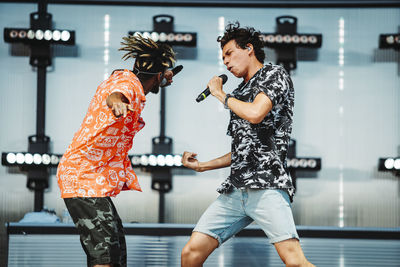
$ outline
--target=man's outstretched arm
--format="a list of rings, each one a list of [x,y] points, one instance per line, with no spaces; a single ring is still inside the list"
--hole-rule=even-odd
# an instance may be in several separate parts
[[[231,165],[231,152],[228,153],[218,158],[209,161],[203,162],[199,162],[196,158],[197,154],[192,152],[188,152],[186,150],[183,154],[182,159],[182,164],[186,167],[194,170],[198,172],[201,172],[216,169],[227,167]]]

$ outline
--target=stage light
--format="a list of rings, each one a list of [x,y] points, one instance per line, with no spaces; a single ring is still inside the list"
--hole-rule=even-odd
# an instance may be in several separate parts
[[[11,30],[9,34],[10,38],[14,38],[18,37],[19,33],[15,30],[12,30],[12,32]]]
[[[263,39],[265,43],[274,43],[275,41],[275,36],[273,35],[265,35]]]
[[[27,38],[31,40],[33,40],[35,37],[35,32],[33,30],[29,30],[27,33]]]
[[[7,163],[10,164],[14,164],[16,161],[16,154],[12,153],[7,153],[6,158]]]
[[[151,155],[148,157],[149,165],[153,166],[157,166],[157,159],[155,155]]]
[[[142,36],[144,37],[142,38],[151,38],[151,34],[148,32],[143,32]]]
[[[318,42],[318,40],[316,36],[312,35],[308,37],[308,42],[312,44],[314,44]]]
[[[294,35],[291,37],[291,41],[295,44],[298,44],[300,41],[300,37],[298,35]]]
[[[312,47],[317,48],[321,47],[322,43],[322,34],[300,34],[302,35],[294,34],[284,34],[286,35],[278,34],[261,34],[261,38],[264,42],[265,46],[273,48],[286,47]]]
[[[24,164],[25,160],[25,158],[23,154],[21,153],[17,153],[16,156],[16,163],[19,164]]]
[[[150,169],[157,168],[177,168],[184,167],[181,162],[183,156],[179,155],[163,154],[154,155],[156,154],[146,154],[142,155],[133,155],[129,156],[133,168],[146,168]]]
[[[160,38],[158,37],[160,36],[159,33],[154,32],[152,33],[151,33],[150,37],[153,41],[158,42]]]
[[[49,162],[53,165],[58,165],[58,164],[60,160],[60,159],[59,157],[55,155],[51,155],[50,158],[51,158],[51,162]]]
[[[389,158],[384,161],[384,165],[386,169],[392,169],[394,166],[394,162],[395,162],[393,158]]]
[[[290,35],[284,35],[283,37],[283,41],[286,43],[290,43],[292,39]]]
[[[289,169],[296,170],[320,170],[321,168],[321,159],[319,158],[288,158],[287,162],[287,166]]]
[[[166,164],[165,156],[163,155],[158,155],[157,158],[157,165],[160,166],[165,166]]]
[[[141,160],[139,156],[132,156],[131,161],[132,165],[135,166],[140,164]]]
[[[43,31],[41,30],[37,30],[35,34],[36,39],[40,41],[41,40],[43,39],[44,35]]]
[[[21,31],[18,33],[18,37],[22,39],[26,38],[27,34],[27,32],[25,31]]]
[[[75,31],[63,30],[37,29],[20,29],[4,28],[4,38],[5,42],[12,43],[21,43],[30,44],[36,42],[43,43],[41,42],[50,43],[68,45],[74,45],[75,41]]]
[[[311,168],[315,169],[317,166],[317,161],[314,159],[309,159],[308,162],[308,166]]]
[[[50,41],[52,38],[52,31],[48,30],[47,29],[44,33],[44,38],[46,41]]]
[[[400,157],[390,157],[386,158],[379,158],[378,165],[378,170],[381,171],[390,171],[395,172],[395,173],[400,175]]]
[[[171,155],[166,155],[165,157],[165,161],[167,166],[173,166],[174,164],[174,157]]]
[[[184,41],[183,40],[183,35],[178,33],[178,34],[175,35],[175,41],[180,42]]]
[[[33,155],[31,153],[27,153],[26,155],[25,153],[25,163],[28,164],[32,164],[33,162]]]
[[[162,32],[163,33],[160,33],[159,37],[159,41],[162,42],[166,42],[167,40],[167,35],[166,34]]]
[[[55,41],[59,41],[61,38],[61,32],[57,30],[54,30],[53,33],[53,40]]]
[[[174,165],[180,167],[178,166],[182,166],[182,161],[181,163],[182,157],[179,155],[175,155],[174,158]]]
[[[149,163],[148,157],[146,155],[142,155],[140,158],[140,164],[144,166],[147,166]]]
[[[41,159],[43,164],[45,165],[49,165],[51,163],[51,159],[50,155],[46,154],[44,154],[42,155],[42,159]]]
[[[165,43],[170,45],[191,46],[196,46],[197,38],[197,33],[185,32],[174,33],[170,32],[171,33],[165,32],[159,32],[155,31],[151,32],[143,31],[130,31],[129,34],[135,36],[140,35],[144,37],[145,38],[151,38],[153,41],[161,43]]]
[[[389,48],[400,49],[400,34],[381,34],[379,38],[379,48]]]
[[[38,153],[31,154],[33,153],[17,152],[19,153],[9,152],[2,152],[2,165],[7,166],[20,166],[18,167],[27,166],[32,166],[33,163],[36,166],[42,166],[57,167],[58,164],[61,157],[61,155],[57,155],[53,154],[51,155],[46,153],[42,154]]]
[[[167,40],[170,42],[173,42],[175,39],[175,35],[173,33],[169,33],[167,36]]]
[[[35,165],[40,165],[42,162],[42,156],[40,154],[36,153],[33,155],[33,163],[37,164]]]
[[[300,35],[300,42],[304,44],[305,44],[309,41],[308,40],[307,36],[302,35],[301,37]]]
[[[395,160],[394,161],[394,166],[393,166],[395,170],[400,170],[400,158],[399,158]]]
[[[276,54],[276,64],[281,65],[289,72],[297,68],[297,48],[301,47],[316,48],[320,48],[322,45],[322,34],[318,34],[306,33],[303,34],[297,33],[297,18],[292,16],[278,16],[276,20],[277,25],[275,33],[264,33],[260,34],[260,39],[264,41],[264,46],[269,47],[275,50]]]
[[[187,42],[191,42],[193,40],[193,36],[190,34],[185,34],[183,37],[184,41]]]
[[[64,31],[61,32],[61,40],[65,42],[66,42],[70,39],[71,35],[69,31],[64,30]]]

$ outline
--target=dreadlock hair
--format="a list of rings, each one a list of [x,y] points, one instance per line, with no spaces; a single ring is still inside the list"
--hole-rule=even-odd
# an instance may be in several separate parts
[[[255,55],[258,61],[263,63],[265,58],[265,53],[263,50],[263,43],[260,38],[260,32],[251,27],[240,28],[240,23],[236,21],[235,23],[230,23],[226,26],[224,35],[217,38],[217,40],[221,45],[221,50],[230,40],[235,40],[237,45],[241,48],[245,49],[247,44],[252,44],[254,48]]]
[[[137,73],[138,78],[144,81],[154,76],[154,74],[147,74],[141,72],[148,72],[153,73],[164,72],[167,68],[172,67],[175,61],[175,53],[169,45],[165,44],[160,44],[155,42],[150,38],[145,38],[141,34],[131,35],[124,37],[121,43],[122,47],[118,50],[123,51],[127,51],[127,53],[121,58],[125,60],[131,58],[135,59],[135,61],[133,69],[134,73]]]

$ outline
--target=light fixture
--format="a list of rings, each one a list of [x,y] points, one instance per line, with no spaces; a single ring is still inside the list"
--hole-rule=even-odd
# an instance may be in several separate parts
[[[46,153],[42,154],[38,153],[31,154],[33,153],[21,152],[16,153],[14,152],[2,152],[2,165],[7,166],[16,166],[20,167],[27,166],[38,166],[57,167],[62,155],[50,154]]]
[[[163,155],[158,155],[157,158],[157,165],[160,166],[164,166],[166,165],[165,156]]]
[[[321,159],[319,158],[313,158],[298,157],[294,158],[288,158],[287,161],[287,165],[288,169],[293,170],[312,170],[316,171],[321,169]]]
[[[381,171],[389,171],[400,172],[400,157],[390,157],[386,158],[379,158],[378,165],[378,170]]]
[[[265,47],[269,47],[275,50],[277,57],[276,64],[281,65],[289,72],[297,68],[297,48],[301,47],[314,48],[320,48],[322,45],[322,34],[314,33],[297,33],[297,18],[293,16],[280,16],[276,18],[276,33],[264,33],[260,34],[260,38],[263,42]]]
[[[161,43],[165,43],[169,45],[173,45],[184,46],[194,47],[196,46],[197,38],[197,34],[192,32],[160,32],[152,31],[154,32],[140,31],[129,31],[129,35],[140,35],[145,38],[151,38],[153,41]]]
[[[321,47],[322,43],[322,34],[287,34],[283,35],[281,34],[265,33],[260,35],[260,37],[263,41],[265,46],[272,48],[289,47],[306,47],[317,48]]]
[[[5,42],[12,43],[23,43],[27,44],[38,43],[48,43],[68,45],[75,45],[75,31],[65,30],[38,29],[14,28],[4,28],[4,38]]]
[[[387,49],[388,48],[400,49],[400,33],[396,33],[398,34],[380,34],[379,39],[379,48]]]
[[[133,155],[129,156],[133,168],[172,168],[177,168],[184,167],[181,162],[182,158],[182,156],[180,155],[164,154],[145,154],[141,155]]]

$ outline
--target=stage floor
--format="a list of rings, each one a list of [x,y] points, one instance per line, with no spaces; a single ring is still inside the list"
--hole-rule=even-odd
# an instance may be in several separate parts
[[[86,266],[86,257],[81,248],[78,235],[74,233],[73,226],[50,227],[46,226],[28,227],[18,224],[8,227],[9,235],[8,267],[21,266],[39,267]],[[302,237],[301,243],[307,258],[317,266],[347,267],[352,266],[374,266],[378,267],[385,266],[400,267],[400,241],[398,237],[398,231],[394,231],[393,237],[382,234],[383,239],[377,239],[373,235],[369,240],[367,235],[362,238]],[[127,232],[128,266],[180,266],[180,252],[190,236],[181,233],[190,233],[191,225],[182,226],[161,224],[149,225],[138,224],[133,226],[127,225]],[[284,266],[274,248],[256,227],[248,229],[243,236],[234,237],[219,248],[206,260],[205,267],[221,267]],[[298,231],[301,237],[304,229]],[[140,236],[140,231],[147,234]],[[164,235],[159,235],[160,230]]]

